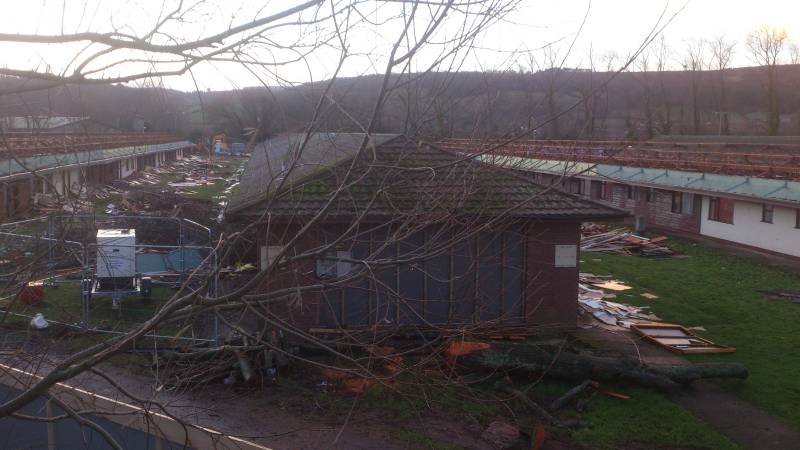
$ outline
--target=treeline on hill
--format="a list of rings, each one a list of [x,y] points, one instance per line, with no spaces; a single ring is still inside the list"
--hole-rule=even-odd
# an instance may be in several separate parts
[[[500,72],[435,73],[395,77],[391,84],[396,87],[378,117],[375,132],[418,132],[433,136],[498,136],[531,129],[531,137],[556,139],[607,138],[646,139],[656,135],[714,135],[720,132],[736,135],[767,135],[767,76],[764,68],[752,67],[713,71],[624,72],[619,74],[567,69],[553,69],[534,73]],[[187,92],[152,87],[136,88],[114,85],[63,86],[46,90],[2,95],[0,115],[58,115],[87,116],[111,128],[129,130],[137,117],[145,120],[150,131],[174,132],[194,138],[202,133],[225,133],[237,140],[254,131],[258,140],[288,131],[302,130],[311,118],[325,82],[286,88],[247,88],[235,91]],[[337,131],[359,131],[373,112],[380,76],[337,79],[330,91],[317,129]],[[775,78],[780,116],[779,135],[800,135],[800,65],[785,65],[777,67]],[[19,79],[0,79],[0,92],[7,92],[25,83]]]

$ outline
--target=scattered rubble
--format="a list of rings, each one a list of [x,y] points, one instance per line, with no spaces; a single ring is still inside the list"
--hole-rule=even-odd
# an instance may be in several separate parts
[[[211,161],[206,158],[193,155],[180,160],[163,164],[161,167],[149,167],[133,174],[127,178],[116,180],[110,185],[85,186],[75,195],[69,198],[52,194],[36,194],[34,201],[34,210],[39,213],[48,214],[82,214],[103,213],[108,216],[135,215],[183,216],[202,223],[212,223],[218,214],[214,211],[224,206],[224,197],[237,182],[237,176],[231,176],[233,168],[225,164]],[[210,201],[191,197],[195,192],[190,189],[213,184],[225,179],[227,188],[223,193]]]
[[[590,314],[605,325],[628,329],[635,320],[649,321],[661,321],[659,317],[647,311],[648,307],[638,307],[609,301],[604,299],[617,297],[613,294],[608,294],[602,289],[623,290],[631,289],[631,287],[617,281],[597,276],[590,273],[581,273],[579,277],[579,304],[581,308],[580,312],[585,312]]]
[[[601,288],[616,290],[631,289],[631,287],[617,281],[587,273],[581,273],[579,277],[579,316],[584,318],[591,317],[590,327],[598,326],[615,331],[630,330],[645,339],[675,353],[725,353],[734,352],[736,348],[719,345],[693,334],[688,329],[676,324],[659,323],[662,319],[651,312],[647,306],[634,306],[606,300],[608,298],[615,298],[616,294],[608,294]],[[656,294],[642,292],[641,296],[648,299],[658,298]],[[706,331],[701,327],[694,327],[699,331]]]
[[[37,330],[43,330],[49,327],[49,323],[44,317],[42,313],[36,313],[32,320],[30,322],[30,327]]]
[[[669,324],[661,324],[649,323],[647,324],[632,324],[631,329],[639,335],[650,341],[675,353],[686,354],[711,353],[728,353],[735,352],[736,348],[719,345],[692,333],[687,329],[679,325]]]
[[[582,226],[581,234],[581,251],[588,252],[597,252],[628,255],[637,253],[641,256],[670,256],[674,254],[672,250],[659,244],[667,240],[667,236],[659,236],[652,239],[636,235],[623,229],[609,229],[607,225],[602,225],[589,223]]]

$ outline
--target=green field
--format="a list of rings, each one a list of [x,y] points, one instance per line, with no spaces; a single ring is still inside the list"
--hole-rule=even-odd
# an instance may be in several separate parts
[[[731,392],[800,428],[800,335],[798,325],[800,321],[800,305],[778,300],[764,300],[758,289],[800,289],[800,275],[787,269],[771,266],[750,258],[684,241],[671,239],[668,246],[687,254],[686,258],[652,259],[635,256],[622,256],[588,253],[582,255],[581,271],[613,276],[633,286],[635,290],[623,292],[617,300],[636,305],[647,305],[664,320],[689,327],[702,326],[708,331],[698,333],[718,343],[736,347],[738,352],[732,354],[696,355],[689,357],[694,361],[743,362],[751,372],[748,380],[723,383]],[[660,298],[648,301],[639,295],[644,291],[655,293]]]

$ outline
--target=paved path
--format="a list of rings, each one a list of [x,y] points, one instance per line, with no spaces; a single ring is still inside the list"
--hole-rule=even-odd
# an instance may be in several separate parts
[[[699,381],[686,388],[670,394],[670,399],[745,449],[770,450],[789,450],[800,449],[800,431],[778,418],[724,390],[712,382]],[[577,338],[592,345],[620,352],[649,364],[688,364],[688,360],[643,340],[629,331],[610,330],[599,327],[578,329],[574,334]]]
[[[692,384],[692,386],[670,395],[671,400],[683,407],[739,445],[747,449],[772,450],[781,450],[800,449],[800,432],[788,424],[728,392],[713,383],[700,381]]]

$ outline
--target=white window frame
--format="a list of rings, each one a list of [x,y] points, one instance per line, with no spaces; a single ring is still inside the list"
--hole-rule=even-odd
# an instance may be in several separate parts
[[[349,274],[352,269],[352,262],[343,260],[348,259],[352,259],[352,252],[348,250],[329,251],[322,257],[317,259],[316,264],[316,275],[320,278],[340,278]]]

